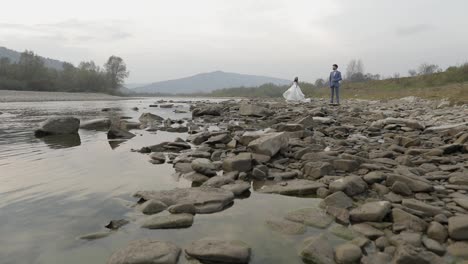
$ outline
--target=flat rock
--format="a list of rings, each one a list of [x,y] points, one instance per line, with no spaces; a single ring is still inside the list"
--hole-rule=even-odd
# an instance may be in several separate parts
[[[387,176],[387,186],[391,186],[396,182],[400,182],[404,183],[408,186],[411,191],[416,192],[429,192],[433,190],[433,187],[431,183],[423,178],[418,178],[417,176],[407,175],[403,175],[391,174]]]
[[[391,206],[390,202],[386,201],[380,201],[376,202],[369,202],[362,205],[350,211],[350,217],[351,221],[356,222],[367,222],[365,221],[374,222],[381,222],[386,215],[390,212]]]
[[[151,199],[145,202],[141,205],[141,211],[145,214],[149,215],[156,214],[163,211],[167,209],[167,205],[160,201]]]
[[[305,208],[294,211],[290,212],[285,216],[285,219],[295,222],[301,223],[309,226],[313,226],[319,228],[325,228],[333,222],[333,218],[328,215],[320,209],[316,208]]]
[[[428,214],[429,215],[434,216],[441,213],[445,213],[444,212],[443,208],[438,207],[413,199],[403,199],[402,202],[403,206],[405,206],[411,209],[423,212]]]
[[[321,187],[325,187],[324,184],[318,182],[300,179],[296,179],[287,181],[279,182],[275,182],[271,181],[267,183],[259,189],[256,190],[261,193],[273,193],[287,195],[293,195],[299,196],[316,194],[317,189]]]
[[[177,264],[181,249],[171,243],[162,241],[150,240],[137,240],[129,243],[126,247],[114,252],[108,260],[106,264]]]
[[[193,223],[193,215],[184,213],[182,214],[174,214],[166,215],[162,216],[156,215],[149,217],[143,222],[142,227],[150,229],[160,229],[179,228],[183,228],[190,227]]]
[[[233,202],[234,198],[234,194],[230,191],[218,188],[204,187],[194,187],[190,188],[182,188],[165,191],[142,191],[137,193],[136,196],[147,200],[154,199],[162,202],[169,206],[177,204],[193,204],[196,209],[196,213],[211,213],[220,211]]]
[[[352,196],[360,194],[364,192],[368,189],[368,187],[367,183],[363,181],[361,177],[357,176],[348,176],[334,181],[330,183],[329,188],[331,192],[343,191],[345,193],[350,196]]]
[[[334,257],[334,253],[333,248],[330,243],[326,235],[322,234],[307,238],[303,241],[302,246],[300,250],[300,255],[305,263],[326,264],[335,264]]]
[[[252,154],[250,153],[239,153],[238,155],[224,159],[222,167],[223,167],[223,170],[227,172],[232,171],[247,172],[251,170],[252,170]]]
[[[345,209],[349,208],[353,206],[353,200],[343,192],[339,191],[329,195],[320,203],[320,207],[325,208],[330,206],[332,207],[341,208],[345,208]]]
[[[356,245],[350,243],[346,243],[338,246],[335,248],[335,258],[338,264],[352,264],[359,263],[360,260],[362,256],[362,253],[361,248]]]
[[[284,234],[289,235],[297,235],[304,234],[306,231],[306,227],[304,224],[286,220],[268,220],[267,219],[266,224],[271,230]]]
[[[399,232],[405,230],[419,232],[424,232],[427,228],[427,222],[422,219],[416,216],[397,208],[393,208],[395,209],[392,209],[393,229],[394,232]]]
[[[251,185],[249,182],[241,181],[235,181],[234,183],[221,186],[222,189],[228,190],[234,193],[236,196],[240,195],[250,189]]]
[[[375,239],[379,237],[384,235],[384,233],[380,230],[370,225],[365,223],[360,223],[362,224],[358,224],[352,225],[352,229],[357,232],[371,239]]]
[[[219,264],[228,263],[238,264],[248,263],[250,258],[251,250],[249,246],[242,241],[234,240],[221,240],[209,238],[205,238],[197,241],[192,242],[185,250],[185,253],[189,256],[198,260],[204,263],[206,262],[211,263],[221,263]]]
[[[288,146],[288,136],[283,131],[279,133],[268,133],[261,137],[250,142],[248,146],[254,153],[266,155],[271,157],[275,155],[279,150]]]

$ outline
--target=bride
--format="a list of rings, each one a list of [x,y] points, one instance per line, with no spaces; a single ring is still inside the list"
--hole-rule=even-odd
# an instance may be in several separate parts
[[[309,102],[310,100],[311,99],[306,99],[304,94],[302,92],[298,84],[298,77],[296,77],[292,85],[287,91],[283,93],[283,97],[288,101],[296,101]]]

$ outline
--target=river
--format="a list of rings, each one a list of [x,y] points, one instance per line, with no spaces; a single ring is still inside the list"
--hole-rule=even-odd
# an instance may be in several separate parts
[[[137,201],[132,195],[138,190],[167,190],[179,187],[190,187],[191,183],[179,177],[170,164],[154,165],[148,162],[148,156],[130,150],[167,141],[171,141],[178,137],[186,138],[188,133],[149,132],[135,129],[136,137],[117,146],[109,144],[105,131],[79,130],[79,136],[64,140],[59,138],[35,138],[33,132],[39,123],[50,116],[72,115],[84,120],[109,116],[108,112],[100,111],[104,107],[120,109],[119,114],[137,122],[142,112],[149,112],[171,119],[191,118],[191,113],[177,114],[170,109],[148,107],[159,98],[130,100],[109,101],[31,102],[12,102],[0,103],[0,178],[0,263],[30,263],[51,264],[55,263],[80,264],[104,263],[114,251],[128,244],[132,239],[149,238],[170,241],[182,248],[192,241],[205,237],[216,237],[242,240],[251,246],[253,254],[250,263],[303,263],[296,252],[301,242],[305,237],[320,231],[310,227],[305,235],[288,236],[273,232],[265,226],[265,220],[284,216],[289,211],[305,207],[316,207],[319,200],[311,198],[300,198],[257,193],[253,190],[249,197],[235,200],[233,206],[219,213],[195,216],[194,226],[186,229],[152,230],[140,228],[137,220],[143,216],[130,206]],[[105,230],[105,226],[111,219],[129,219],[129,224],[105,238],[89,241],[77,239],[81,235]],[[175,102],[185,110],[189,110],[189,104]],[[178,263],[188,263],[182,254]],[[140,110],[132,110],[136,105]]]

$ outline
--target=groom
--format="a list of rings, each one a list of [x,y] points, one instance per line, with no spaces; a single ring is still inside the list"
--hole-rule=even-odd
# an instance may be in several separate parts
[[[330,104],[333,104],[334,100],[334,96],[336,93],[336,104],[338,105],[340,104],[339,99],[339,92],[340,82],[342,79],[341,72],[337,70],[338,66],[337,64],[333,64],[333,70],[330,74],[329,78],[329,82],[331,90],[331,99]]]

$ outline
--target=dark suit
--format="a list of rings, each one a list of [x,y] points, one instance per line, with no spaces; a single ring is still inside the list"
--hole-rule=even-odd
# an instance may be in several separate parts
[[[331,90],[331,98],[330,102],[333,103],[334,99],[334,95],[336,94],[336,101],[339,105],[339,92],[340,82],[342,79],[342,77],[341,72],[340,72],[336,70],[331,72],[329,78],[329,82]]]

